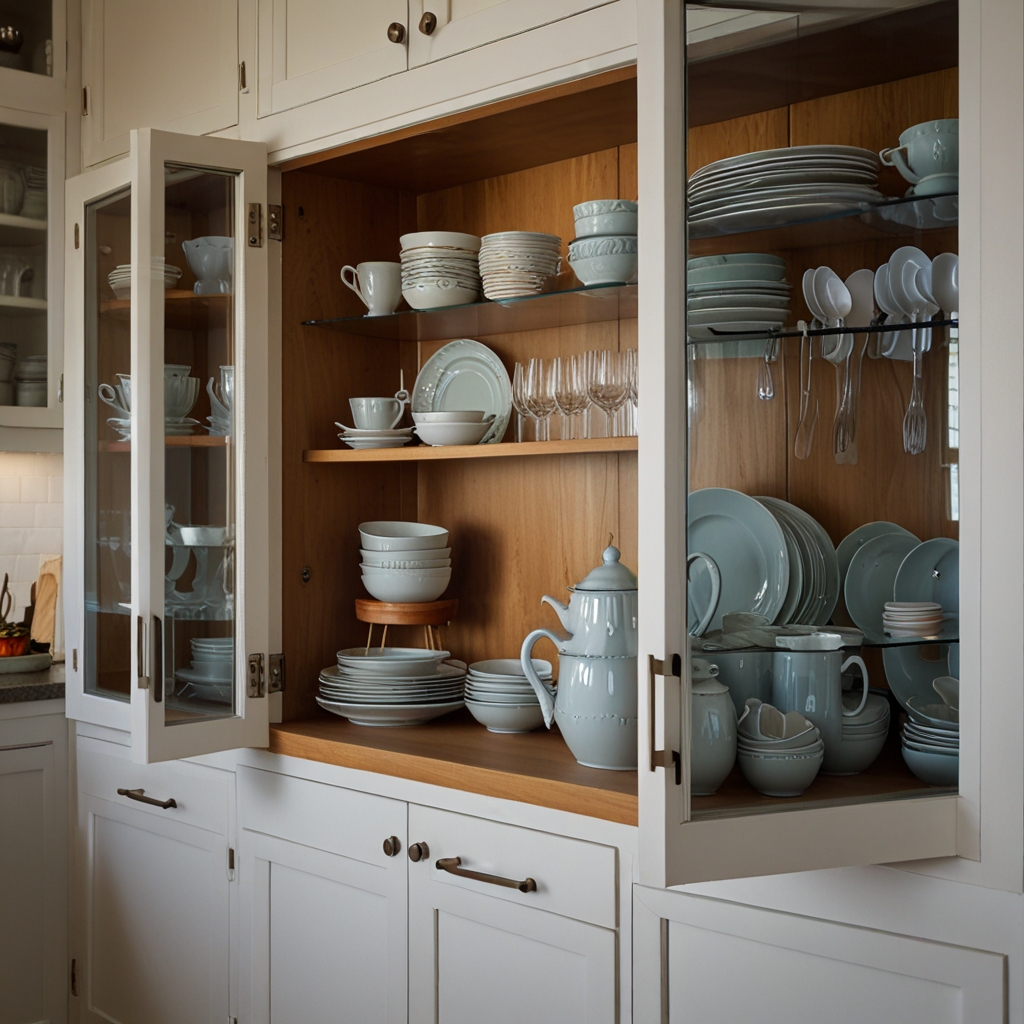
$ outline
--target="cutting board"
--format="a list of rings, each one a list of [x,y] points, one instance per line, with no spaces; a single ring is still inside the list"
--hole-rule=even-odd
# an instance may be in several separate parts
[[[52,653],[53,648],[56,616],[61,572],[61,558],[55,558],[44,563],[40,570],[36,586],[35,609],[31,626],[31,639],[39,643],[49,644]]]

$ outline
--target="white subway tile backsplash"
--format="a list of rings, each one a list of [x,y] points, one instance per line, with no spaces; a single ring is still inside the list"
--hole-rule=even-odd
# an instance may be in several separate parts
[[[21,478],[21,502],[44,503],[49,500],[49,478],[45,476],[29,476]]]
[[[21,502],[21,477],[8,477],[0,476],[0,504],[4,503]]]
[[[38,528],[53,528],[60,529],[63,524],[63,505],[59,503],[39,503],[34,505],[34,516],[33,525]]]
[[[33,526],[35,514],[33,505],[20,503],[8,503],[0,504],[0,529],[8,529]]]
[[[63,496],[64,492],[63,483],[63,474],[49,477],[49,493],[48,502],[63,505]]]

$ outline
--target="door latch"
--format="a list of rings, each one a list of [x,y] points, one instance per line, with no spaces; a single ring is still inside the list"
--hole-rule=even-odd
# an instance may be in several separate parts
[[[681,785],[681,759],[678,751],[670,750],[656,750],[655,708],[656,690],[655,678],[659,675],[666,679],[677,678],[681,680],[682,667],[680,654],[672,655],[671,661],[667,663],[649,656],[648,660],[649,704],[649,769],[653,772],[659,767],[667,769],[674,768],[675,784]]]
[[[263,224],[262,205],[259,203],[248,203],[247,230],[247,243],[249,247],[263,247]]]
[[[268,205],[268,240],[283,241],[283,206],[274,204]]]
[[[249,654],[248,661],[247,696],[251,698],[260,698],[265,697],[264,654]]]
[[[273,693],[285,692],[285,656],[283,653],[269,654],[269,680],[267,686],[267,693]]]

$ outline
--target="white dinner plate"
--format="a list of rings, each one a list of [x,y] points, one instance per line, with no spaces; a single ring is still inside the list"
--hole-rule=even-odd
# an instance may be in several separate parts
[[[341,689],[321,684],[320,693],[325,699],[336,701],[366,704],[400,706],[446,703],[462,698],[463,690],[461,686],[452,688],[431,690],[413,691],[399,695],[386,692]]]
[[[877,521],[864,524],[854,530],[841,541],[836,550],[842,586],[845,586],[846,574],[854,554],[868,541],[880,536],[893,533],[902,534],[913,537],[914,535],[897,524],[885,521]],[[850,625],[854,624],[845,607],[845,599],[842,594],[833,615],[833,621],[841,625]]]
[[[687,296],[687,311],[722,310],[737,308],[779,309],[789,312],[790,296],[786,294],[773,295],[740,292],[732,293],[720,293],[703,296]]]
[[[798,621],[794,616],[801,605],[804,594],[804,576],[803,561],[797,539],[791,526],[787,519],[776,516],[786,541],[790,575],[786,597],[775,621],[781,625]]]
[[[738,277],[730,280],[687,285],[687,298],[707,297],[711,295],[750,294],[769,296],[773,298],[791,295],[792,285],[784,281],[775,282],[750,280]]]
[[[819,200],[811,196],[804,200],[787,199],[770,202],[752,210],[729,210],[692,219],[688,222],[690,238],[703,238],[719,233],[733,233],[746,230],[757,230],[842,215],[856,209],[866,209],[885,198],[879,195],[876,201],[864,201]]]
[[[925,703],[934,703],[939,700],[932,686],[932,681],[941,676],[949,675],[948,656],[948,645],[915,645],[887,647],[883,649],[883,665],[890,690],[904,708],[911,697],[916,697]],[[938,646],[939,661],[927,660],[935,654]]]
[[[939,604],[944,613],[959,617],[959,546],[956,540],[940,537],[923,542],[909,553],[900,567],[894,583],[894,600],[904,602],[932,601]],[[955,620],[946,623],[946,631],[958,630],[958,624]]]
[[[784,506],[791,519],[795,520],[809,532],[823,561],[824,575],[824,589],[823,602],[814,615],[812,623],[820,626],[828,622],[837,603],[840,591],[840,575],[836,551],[829,535],[815,518],[798,506],[776,499],[769,499],[769,505]]]
[[[439,704],[411,705],[406,706],[357,704],[331,701],[318,696],[317,703],[324,709],[340,716],[348,718],[353,724],[376,727],[394,727],[419,725],[464,707],[464,701],[460,700]]]
[[[721,591],[718,607],[708,626],[709,630],[720,629],[723,614],[744,611],[763,615],[773,623],[787,595],[789,583],[789,563],[785,537],[780,526],[770,511],[756,500],[738,491],[722,488],[707,488],[689,494],[687,506],[687,551],[707,553],[716,563],[721,577]],[[709,576],[699,560],[694,565],[690,586],[694,589],[694,606],[706,608],[710,597]]]
[[[485,345],[470,339],[460,339],[445,345],[427,360],[416,379],[411,399],[411,412],[483,410],[486,416],[494,414],[494,421],[480,443],[499,443],[507,428],[512,408],[511,384],[507,371],[498,356]]]
[[[828,603],[828,573],[826,569],[826,556],[820,544],[815,521],[800,509],[783,500],[767,497],[758,498],[779,521],[787,523],[791,530],[800,552],[804,577],[803,597],[792,621],[802,624],[815,624]]]
[[[864,173],[878,175],[880,164],[876,156],[873,163],[867,155],[838,155],[820,156],[801,154],[779,157],[765,156],[763,152],[742,155],[757,158],[743,165],[724,166],[708,165],[697,170],[688,180],[688,188],[706,187],[713,183],[733,181],[739,179],[762,177],[771,174],[795,174],[805,172],[817,175],[825,172],[848,173]],[[726,158],[735,161],[738,157]]]
[[[790,186],[804,186],[817,183],[830,184],[838,183],[874,185],[877,181],[877,171],[851,166],[846,168],[818,167],[791,171],[775,170],[757,174],[718,175],[688,188],[688,197],[694,199],[718,195],[730,190],[734,192],[742,190],[765,189]]]
[[[692,174],[689,181],[699,180],[710,174],[742,167],[754,167],[778,162],[785,166],[794,166],[805,160],[842,164],[850,163],[879,168],[879,158],[874,151],[858,147],[829,144],[817,144],[772,149],[745,153],[721,159],[703,166]]]
[[[799,201],[813,197],[838,201],[880,201],[883,197],[877,190],[868,186],[846,185],[824,186],[812,186],[803,185],[751,191],[728,191],[719,196],[689,202],[687,208],[690,219],[725,210],[759,208],[765,204],[789,200]]]
[[[338,666],[363,673],[384,676],[401,676],[410,677],[427,674],[440,674],[443,665],[450,656],[450,652],[398,647],[369,648],[357,647],[338,651],[336,655]],[[461,662],[456,666],[448,666],[460,670],[464,667]]]
[[[907,534],[894,533],[878,536],[862,545],[853,555],[848,568],[844,586],[846,608],[857,627],[873,638],[884,636],[883,617],[885,602],[893,600],[893,586],[902,561],[918,544],[917,538]]]

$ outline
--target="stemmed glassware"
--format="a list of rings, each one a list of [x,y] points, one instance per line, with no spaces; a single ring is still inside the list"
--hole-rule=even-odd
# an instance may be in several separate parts
[[[606,350],[589,353],[588,389],[591,401],[605,412],[607,425],[606,436],[617,436],[615,415],[625,403],[629,394],[629,383],[625,367],[625,360],[622,353]]]
[[[550,439],[550,416],[556,411],[554,377],[555,360],[536,357],[530,360],[526,372],[526,404],[537,421],[536,435],[538,440],[546,441]]]
[[[587,383],[585,358],[580,353],[568,356],[555,359],[555,400],[557,407],[563,418],[563,437],[582,438],[587,436],[586,423],[586,412],[590,404]]]

